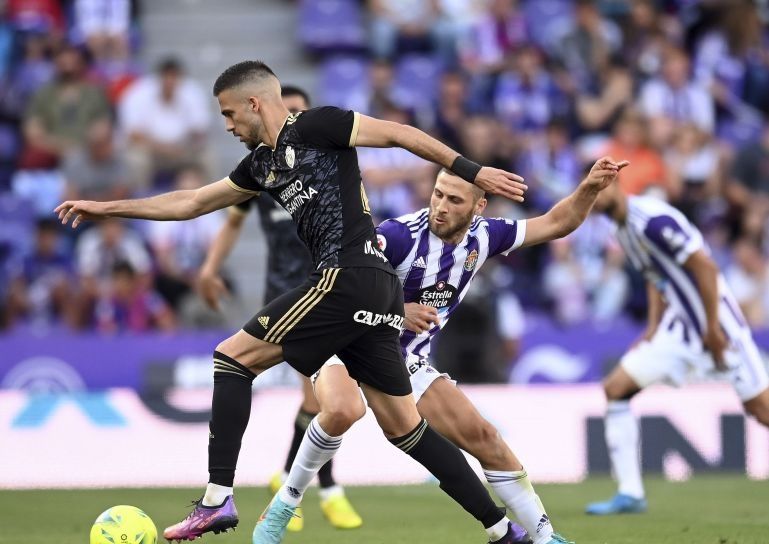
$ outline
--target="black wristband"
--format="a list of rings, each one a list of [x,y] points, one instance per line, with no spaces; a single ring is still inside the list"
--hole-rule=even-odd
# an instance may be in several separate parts
[[[460,155],[454,161],[450,169],[453,173],[470,183],[474,183],[475,179],[482,167],[478,164]]]

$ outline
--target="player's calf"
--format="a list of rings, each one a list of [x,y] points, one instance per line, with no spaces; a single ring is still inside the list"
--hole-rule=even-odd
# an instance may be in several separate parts
[[[743,405],[746,412],[755,418],[758,422],[767,427],[769,427],[769,389],[765,389],[755,397],[747,401],[745,401]]]

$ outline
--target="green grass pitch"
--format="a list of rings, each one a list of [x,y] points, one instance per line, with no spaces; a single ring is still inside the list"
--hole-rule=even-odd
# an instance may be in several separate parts
[[[671,483],[656,479],[646,480],[650,509],[647,514],[604,518],[587,517],[582,512],[586,502],[610,496],[615,488],[609,479],[592,479],[576,485],[541,485],[537,487],[558,531],[580,544],[769,544],[769,485],[765,482],[752,482],[740,476],[708,476],[681,483]],[[322,518],[314,489],[305,498],[305,531],[295,534],[289,533],[285,541],[289,544],[307,544],[485,543],[485,535],[477,524],[433,485],[417,486],[348,488],[348,494],[364,518],[364,528],[349,532],[333,530]],[[187,513],[185,505],[200,490],[182,489],[109,489],[80,491],[0,491],[0,544],[85,544],[91,523],[107,507],[118,504],[130,504],[142,508],[152,517],[159,529],[177,521]],[[236,532],[225,535],[206,535],[200,543],[220,544],[249,543],[253,525],[268,500],[266,490],[259,488],[241,488],[236,494],[242,523]]]

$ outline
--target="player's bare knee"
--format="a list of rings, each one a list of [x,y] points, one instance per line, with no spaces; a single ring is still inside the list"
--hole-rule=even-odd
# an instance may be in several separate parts
[[[339,402],[335,402],[323,407],[320,414],[321,424],[325,432],[333,436],[339,436],[343,434],[357,421],[365,415],[365,407],[361,401],[357,403],[353,402],[349,403]]]
[[[623,400],[627,395],[624,386],[620,383],[610,378],[603,382],[603,389],[607,400],[612,401],[619,400]]]

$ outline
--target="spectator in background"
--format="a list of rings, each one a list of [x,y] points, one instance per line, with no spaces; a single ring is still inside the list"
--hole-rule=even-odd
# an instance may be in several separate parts
[[[736,210],[738,216],[751,207],[757,207],[765,212],[769,210],[769,125],[765,125],[762,137],[759,141],[742,149],[738,152],[733,164],[730,181],[727,186],[725,195],[731,204]]]
[[[582,169],[581,164],[570,142],[568,128],[564,122],[556,119],[549,122],[542,135],[530,138],[518,161],[517,171],[525,178],[529,188],[527,197],[538,211],[547,211],[558,201],[570,194],[578,182]]]
[[[600,324],[609,325],[619,318],[624,308],[630,289],[630,281],[624,270],[625,256],[618,244],[612,243],[607,245],[601,274],[597,281],[591,287],[591,314],[594,320]]]
[[[635,77],[642,82],[658,74],[661,68],[663,54],[668,44],[668,40],[664,26],[663,17],[658,10],[654,0],[632,0],[630,9],[629,18],[624,33],[624,45],[622,53],[622,58],[625,64],[632,72]]]
[[[368,103],[366,110],[367,114],[376,117],[380,117],[383,111],[391,107],[394,102],[394,93],[393,89],[394,73],[392,64],[388,61],[383,59],[378,59],[371,63],[369,70],[369,79],[370,91]]]
[[[762,327],[769,324],[769,268],[765,257],[754,243],[745,239],[740,239],[733,245],[734,261],[725,273],[725,278],[749,324],[755,327]]]
[[[767,50],[769,39],[755,2],[748,0],[735,0],[722,6],[721,24],[703,37],[695,51],[695,74],[698,82],[710,91],[723,115],[734,122],[740,122],[745,116],[755,123],[761,123],[759,112],[769,113],[769,57]]]
[[[92,125],[88,131],[84,146],[68,154],[62,169],[67,185],[66,189],[67,199],[78,200],[114,200],[126,198],[130,195],[133,185],[124,159],[115,149],[113,128],[110,121],[101,121]]]
[[[461,146],[467,157],[480,164],[502,169],[508,169],[512,163],[513,158],[517,152],[516,139],[508,137],[504,126],[494,117],[482,115],[475,115],[466,119],[461,128]]]
[[[545,267],[542,278],[545,292],[552,306],[555,319],[564,325],[572,325],[585,320],[588,316],[588,295],[586,291],[582,270],[574,256],[570,242],[568,238],[553,240],[549,245],[552,260]]]
[[[577,122],[582,131],[593,133],[599,133],[601,138],[608,135],[618,118],[626,108],[630,106],[634,100],[633,91],[633,80],[630,72],[621,57],[613,56],[603,68],[599,70],[599,84],[595,87],[595,92],[588,91],[577,94],[575,105],[575,110]]]
[[[431,126],[433,135],[454,149],[463,150],[461,142],[460,132],[467,118],[466,109],[468,95],[465,77],[460,71],[450,71],[442,74],[438,95],[438,99],[433,112]]]
[[[649,145],[647,122],[638,111],[629,109],[624,112],[615,125],[613,137],[601,154],[616,157],[622,157],[633,164],[633,168],[623,170],[619,175],[619,182],[626,194],[637,195],[642,194],[653,188],[664,198],[670,195],[670,190],[667,171],[661,155]]]
[[[112,59],[123,59],[127,57],[128,47],[128,33],[130,21],[130,0],[75,0],[74,6],[75,26],[85,40],[88,47],[95,60],[99,63]]]
[[[164,176],[167,182],[171,180],[175,171],[185,164],[198,163],[210,169],[211,159],[207,145],[207,134],[211,119],[208,98],[198,83],[184,75],[183,67],[177,59],[169,58],[160,62],[156,74],[141,78],[125,91],[119,103],[119,125],[127,137],[128,149],[126,153],[132,178],[142,187],[149,187],[159,174]]]
[[[462,68],[471,75],[471,92],[470,100],[475,111],[485,111],[492,98],[498,75],[508,66],[510,58],[515,50],[527,42],[526,20],[519,11],[516,0],[491,0],[486,13],[473,24],[463,40],[459,41],[459,54]]]
[[[111,281],[105,288],[97,303],[95,314],[96,327],[99,331],[107,333],[119,333],[123,332],[138,333],[147,332],[155,330],[164,331],[171,331],[175,329],[176,325],[174,314],[159,295],[149,289],[129,263],[122,261],[114,264],[111,273]]]
[[[452,36],[446,33],[446,26],[439,23],[439,12],[434,0],[368,0],[371,13],[371,48],[376,58],[391,60],[402,54],[415,51],[424,52],[434,50],[448,54],[453,47]]]
[[[54,68],[50,58],[47,38],[44,34],[36,33],[28,33],[23,39],[23,55],[8,81],[14,95],[13,107],[17,108],[16,115],[21,116],[22,112],[26,109],[30,99],[39,89],[50,82],[54,76]]]
[[[24,321],[35,326],[50,326],[57,323],[74,324],[76,316],[72,311],[76,308],[70,303],[73,291],[74,275],[72,256],[63,246],[61,236],[61,227],[55,219],[40,220],[36,228],[34,249],[32,253],[23,258],[20,268],[10,279],[7,302],[7,321],[12,324]]]
[[[214,212],[189,221],[180,221],[154,222],[149,226],[148,237],[149,243],[156,261],[157,273],[155,285],[159,292],[176,311],[181,307],[183,302],[194,290],[197,274],[206,257],[209,248],[225,219],[222,212]],[[194,190],[203,186],[208,180],[204,170],[194,165],[190,165],[181,169],[177,174],[173,190]]]
[[[66,22],[62,8],[62,0],[7,0],[7,16],[16,30],[24,32],[29,31],[44,32],[56,39],[63,37],[66,31]]]
[[[519,49],[514,58],[511,71],[502,73],[497,83],[494,99],[494,109],[499,118],[503,120],[514,134],[535,133],[543,129],[553,116],[565,116],[569,110],[568,103],[545,68],[541,54],[534,46],[526,46]]]
[[[87,76],[87,63],[84,53],[76,47],[66,46],[55,55],[55,76],[53,81],[38,90],[33,96],[24,123],[25,149],[19,161],[21,169],[49,169],[57,166],[67,152],[78,146],[85,139],[89,127],[95,122],[108,120],[110,116],[110,107],[105,95],[101,88],[89,82]]]
[[[554,56],[573,76],[580,91],[590,88],[597,81],[600,68],[606,65],[608,60],[613,54],[618,53],[622,43],[622,33],[618,26],[610,20],[603,17],[597,7],[595,0],[575,0],[574,25],[565,32],[555,48]]]
[[[713,144],[711,136],[702,132],[692,123],[681,125],[675,132],[671,146],[663,153],[670,185],[678,195],[675,205],[697,225],[702,227],[715,206],[720,205],[717,201],[721,189],[720,176],[720,159],[718,150]]]
[[[143,285],[147,286],[151,285],[152,260],[141,237],[135,232],[127,229],[125,223],[115,219],[107,219],[83,233],[78,239],[75,247],[76,269],[81,283],[79,296],[76,302],[78,309],[78,326],[86,326],[93,322],[93,314],[95,303],[103,292],[108,289],[114,267],[121,262],[128,263]]]
[[[644,84],[640,91],[639,103],[641,110],[650,122],[652,142],[661,149],[670,144],[672,136],[676,127],[686,123],[692,123],[705,133],[710,134],[714,132],[715,116],[714,103],[706,88],[691,79],[689,56],[684,50],[671,46],[664,55],[661,76],[653,79]]]

